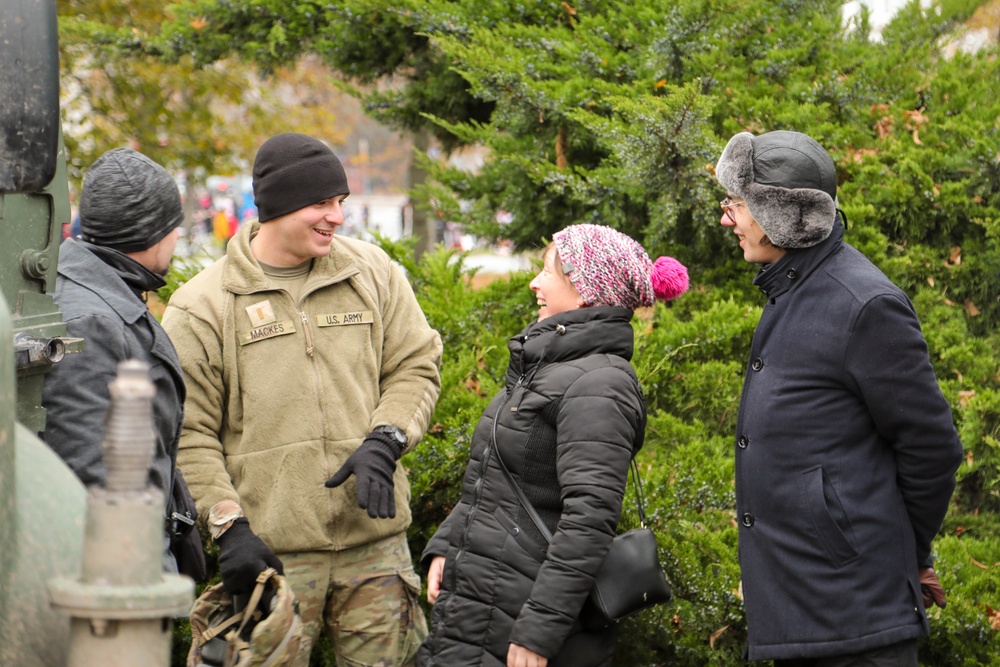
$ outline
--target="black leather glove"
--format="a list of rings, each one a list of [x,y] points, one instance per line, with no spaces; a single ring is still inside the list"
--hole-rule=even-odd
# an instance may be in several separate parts
[[[252,532],[247,518],[241,517],[234,520],[233,524],[221,535],[216,540],[220,548],[219,567],[222,582],[226,591],[235,596],[251,593],[256,585],[257,576],[268,567],[274,568],[279,574],[283,574],[283,566],[280,560],[270,548],[257,536]]]
[[[391,436],[382,432],[371,432],[358,448],[345,462],[342,466],[324,485],[328,488],[334,488],[342,484],[353,474],[357,477],[357,500],[359,507],[366,509],[370,518],[394,518],[396,513],[393,476],[397,460],[401,454],[401,449]]]

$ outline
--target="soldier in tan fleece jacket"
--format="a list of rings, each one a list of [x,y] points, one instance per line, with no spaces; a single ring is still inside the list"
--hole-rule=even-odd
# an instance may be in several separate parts
[[[254,160],[253,187],[260,220],[244,226],[228,244],[227,254],[174,293],[162,321],[178,352],[189,388],[178,458],[203,520],[220,546],[220,571],[225,589],[237,596],[251,591],[257,574],[270,565],[283,572],[298,597],[306,634],[296,666],[307,667],[312,646],[324,625],[334,644],[339,665],[409,666],[427,628],[417,601],[421,583],[413,569],[405,534],[411,520],[409,485],[398,458],[423,437],[440,390],[441,337],[429,326],[401,269],[375,245],[334,235],[344,220],[342,205],[349,191],[342,163],[324,143],[300,133],[283,133],[265,141]]]

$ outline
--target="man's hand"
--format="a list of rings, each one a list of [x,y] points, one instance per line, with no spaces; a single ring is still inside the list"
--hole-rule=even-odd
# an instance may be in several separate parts
[[[507,667],[546,667],[548,659],[524,647],[511,643],[509,646],[506,663]]]
[[[353,474],[357,477],[357,500],[359,507],[366,509],[370,518],[394,518],[396,513],[393,476],[396,466],[396,461],[401,454],[400,448],[390,435],[380,432],[371,432],[354,453],[347,459],[343,465],[324,485],[328,488],[334,488],[342,484]]]
[[[925,608],[929,610],[933,604],[943,609],[946,605],[946,596],[933,568],[929,567],[919,569],[919,580]]]
[[[257,575],[269,567],[274,568],[279,574],[283,574],[283,565],[271,549],[257,536],[251,531],[247,517],[240,517],[222,534],[216,540],[220,548],[219,569],[224,589],[232,595],[243,595],[251,593],[255,587]]]
[[[428,589],[427,598],[429,603],[433,605],[440,593],[441,584],[443,577],[443,572],[446,559],[444,556],[435,556],[432,560],[428,569],[427,579],[428,583]]]

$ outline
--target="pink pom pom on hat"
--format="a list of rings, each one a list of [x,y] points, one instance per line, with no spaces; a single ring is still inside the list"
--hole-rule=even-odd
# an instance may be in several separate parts
[[[652,306],[656,299],[667,300],[678,297],[688,289],[689,282],[687,270],[681,263],[671,257],[661,257],[654,264],[642,246],[630,237],[609,227],[589,224],[581,224],[567,227],[554,235],[553,240],[562,262],[572,265],[568,277],[588,306],[624,307],[633,310],[641,306]]]
[[[656,297],[662,300],[671,300],[678,297],[689,289],[689,278],[687,268],[677,260],[671,257],[664,256],[658,258],[654,263],[651,275],[651,280]]]

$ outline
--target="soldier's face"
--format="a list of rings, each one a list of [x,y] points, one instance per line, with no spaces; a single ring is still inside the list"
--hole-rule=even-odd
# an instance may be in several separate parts
[[[329,254],[336,229],[344,223],[343,202],[347,195],[343,195],[323,200],[262,224],[261,230],[268,240],[268,258],[263,260],[276,266],[296,266],[310,259],[325,256]]]

